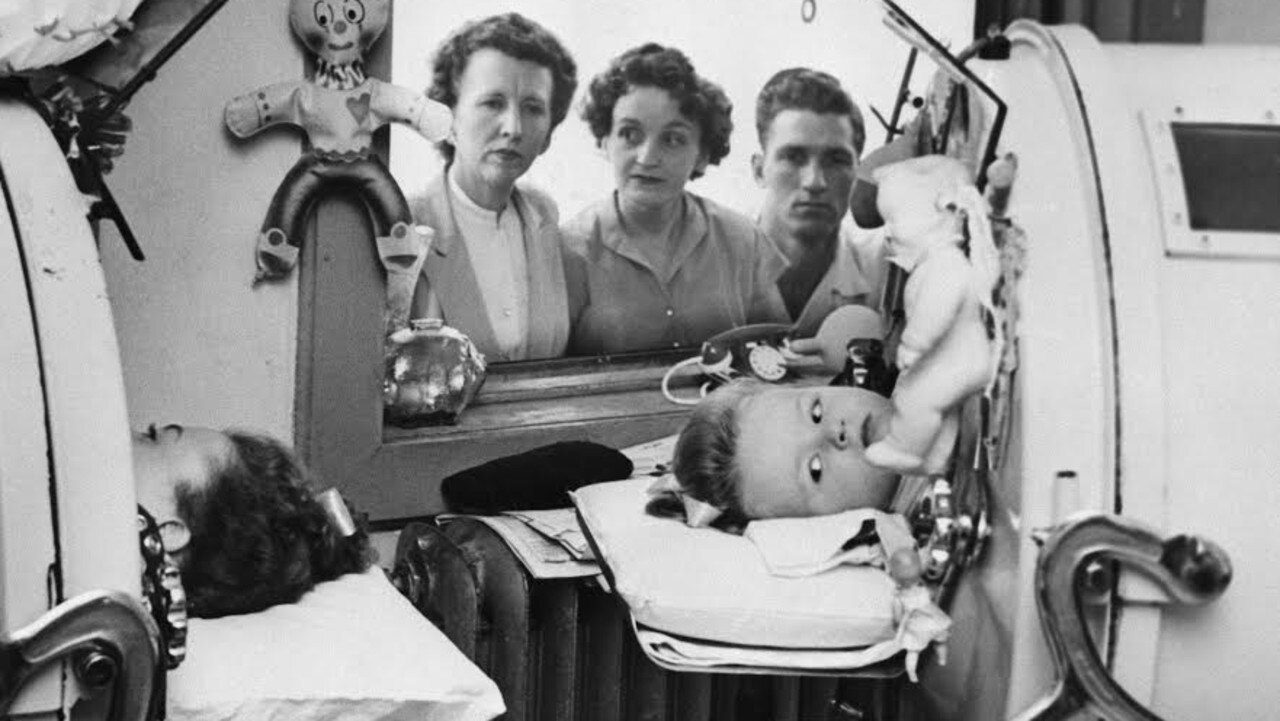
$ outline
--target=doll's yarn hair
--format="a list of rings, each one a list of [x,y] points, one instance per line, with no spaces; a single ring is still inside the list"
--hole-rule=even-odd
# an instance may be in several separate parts
[[[685,494],[721,509],[722,513],[711,526],[739,534],[749,519],[744,509],[741,490],[742,476],[738,458],[739,418],[738,412],[744,401],[766,387],[762,382],[752,379],[741,379],[722,386],[705,397],[694,408],[675,445],[672,462],[672,472]],[[674,493],[663,493],[651,498],[645,510],[652,515],[683,519],[685,515],[684,505]]]
[[[190,616],[208,618],[255,612],[277,604],[294,602],[318,583],[366,569],[375,559],[366,531],[361,527],[354,535],[344,536],[331,526],[325,511],[316,499],[306,471],[292,451],[271,437],[233,431],[227,434],[234,452],[203,486],[180,484],[175,491],[178,513],[190,530],[191,540],[179,556]]]

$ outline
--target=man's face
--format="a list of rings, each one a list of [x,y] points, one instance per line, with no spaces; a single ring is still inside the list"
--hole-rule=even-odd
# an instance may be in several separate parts
[[[849,205],[850,193],[855,180],[858,161],[852,122],[848,115],[820,113],[807,110],[785,109],[775,116],[766,134],[763,151],[753,157],[753,170],[758,184],[766,191],[761,215],[765,228],[780,228],[801,241],[826,239],[836,233]]]

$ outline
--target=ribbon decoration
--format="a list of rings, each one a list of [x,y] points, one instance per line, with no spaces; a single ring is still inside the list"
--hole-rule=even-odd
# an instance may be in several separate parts
[[[667,494],[675,495],[681,502],[685,511],[685,521],[688,526],[694,528],[708,527],[719,517],[724,513],[723,509],[689,495],[673,475],[668,474],[656,479],[647,492],[652,496]]]

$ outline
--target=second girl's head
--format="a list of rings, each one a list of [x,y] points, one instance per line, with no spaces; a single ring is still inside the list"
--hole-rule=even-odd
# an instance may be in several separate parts
[[[362,531],[345,538],[332,528],[324,509],[313,497],[306,471],[291,450],[270,437],[172,424],[161,427],[153,425],[133,439],[133,457],[137,500],[160,524],[161,535],[180,568],[191,616],[212,617],[254,612],[276,604],[294,602],[317,583],[365,569],[373,559],[368,538]],[[165,527],[183,528],[181,548],[169,545]]]
[[[702,175],[708,164],[718,164],[729,152],[732,104],[721,88],[698,75],[688,58],[678,50],[651,43],[631,49],[614,59],[608,68],[590,82],[583,115],[599,145],[605,150],[614,169],[616,188],[624,201],[658,205],[680,196],[687,181]]]
[[[724,510],[721,526],[741,526],[749,519],[822,515],[858,508],[886,508],[898,487],[896,474],[868,463],[864,448],[881,435],[889,413],[889,401],[878,394],[858,388],[835,386],[775,386],[753,381],[736,381],[713,392],[696,407],[676,444],[672,469],[684,492]]]

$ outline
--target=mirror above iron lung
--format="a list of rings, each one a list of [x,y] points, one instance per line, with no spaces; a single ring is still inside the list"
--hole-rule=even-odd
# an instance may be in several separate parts
[[[555,205],[561,226],[611,206],[616,174],[607,152],[599,147],[582,113],[588,86],[621,53],[651,41],[683,51],[700,75],[722,87],[733,107],[729,152],[702,176],[685,184],[684,190],[740,216],[750,233],[764,196],[752,173],[752,155],[760,150],[755,124],[756,96],[767,79],[781,69],[804,65],[835,75],[860,108],[867,128],[863,157],[886,143],[886,128],[876,115],[890,119],[911,47],[886,26],[882,4],[868,0],[803,4],[797,1],[743,4],[732,0],[628,2],[624,0],[599,0],[585,13],[579,4],[544,0],[521,1],[480,0],[465,4],[434,2],[396,3],[392,27],[392,82],[418,90],[430,86],[433,57],[444,39],[468,21],[515,10],[546,28],[559,39],[577,64],[578,87],[564,121],[551,133],[549,145],[518,182],[544,192]],[[629,331],[649,306],[614,308],[604,322],[613,337],[608,343],[580,342],[585,333],[576,333],[562,345],[530,342],[522,349],[486,353],[490,362],[634,351],[656,351],[688,346],[692,354],[706,337],[722,329],[690,324],[677,335],[658,333],[635,339]],[[441,154],[428,141],[404,128],[392,127],[390,168],[412,205],[438,183],[445,165]],[[901,6],[955,54],[968,45],[972,35],[973,1],[917,0]],[[448,299],[431,308],[486,349],[502,313],[468,308],[451,317]],[[922,55],[910,80],[911,97],[925,97],[936,66]],[[554,280],[528,286],[524,297],[538,301],[562,293]],[[690,317],[718,311],[707,304],[679,309]],[[547,319],[525,317],[524,328],[547,325]],[[649,275],[653,296],[663,294],[656,274]],[[899,121],[903,125],[916,111],[909,103]],[[566,305],[578,305],[572,287],[566,294]],[[676,317],[675,302],[660,310]],[[581,288],[571,271],[568,285]],[[507,256],[488,255],[491,263]],[[452,241],[436,237],[448,247]]]

